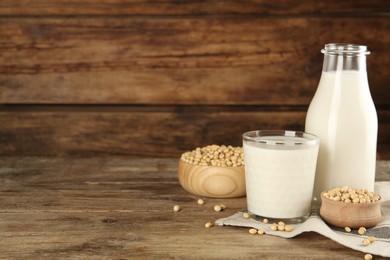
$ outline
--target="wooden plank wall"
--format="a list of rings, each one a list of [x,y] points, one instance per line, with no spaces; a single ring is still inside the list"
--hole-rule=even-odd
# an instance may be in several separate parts
[[[323,58],[320,49],[328,42],[348,42],[368,45],[372,53],[368,58],[368,69],[371,92],[378,111],[379,121],[378,159],[390,159],[390,21],[390,2],[385,0],[287,0],[203,1],[65,0],[1,0],[0,8],[0,155],[64,156],[124,155],[134,157],[175,157],[187,150],[213,143],[241,145],[241,133],[255,129],[288,129],[303,130],[307,108],[316,90],[321,71]]]

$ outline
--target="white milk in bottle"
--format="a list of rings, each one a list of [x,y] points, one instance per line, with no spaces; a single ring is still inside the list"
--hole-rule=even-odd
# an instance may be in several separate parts
[[[339,186],[348,186],[354,188],[362,188],[373,191],[375,176],[376,152],[378,122],[375,107],[369,89],[366,68],[366,57],[369,53],[366,46],[346,44],[327,44],[323,50],[324,56],[323,70],[318,88],[308,110],[306,118],[305,132],[317,135],[320,139],[320,144],[313,195],[315,203],[319,204],[320,192]]]

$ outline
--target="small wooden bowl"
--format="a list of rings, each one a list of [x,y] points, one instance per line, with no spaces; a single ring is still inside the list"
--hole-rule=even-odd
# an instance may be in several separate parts
[[[320,214],[324,221],[332,225],[339,227],[345,227],[356,228],[363,227],[367,228],[372,227],[376,225],[380,222],[381,218],[381,213],[380,206],[381,200],[376,202],[366,203],[348,203],[337,201],[324,197],[322,192],[321,194],[322,204],[320,210]]]
[[[244,166],[236,167],[224,167],[202,166],[187,163],[180,159],[179,161],[178,174],[179,181],[181,185],[186,191],[199,196],[219,198],[226,198],[241,197],[246,195],[245,181]]]

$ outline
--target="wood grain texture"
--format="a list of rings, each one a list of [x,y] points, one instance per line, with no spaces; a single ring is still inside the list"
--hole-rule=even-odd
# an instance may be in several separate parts
[[[36,16],[59,15],[66,15],[70,16],[83,15],[171,15],[240,14],[284,15],[299,14],[337,14],[362,15],[360,14],[376,15],[388,12],[390,8],[385,1],[379,0],[373,0],[369,1],[361,0],[344,0],[340,1],[334,0],[327,1],[295,0],[275,0],[271,2],[266,0],[254,0],[235,1],[231,0],[215,1],[193,1],[189,0],[181,1],[164,0],[154,1],[118,0],[102,0],[98,2],[91,0],[74,1],[64,0],[43,0],[39,1],[29,0],[22,1],[2,0],[0,7],[0,15],[7,16],[21,16],[32,15]]]
[[[206,204],[202,206],[196,203],[198,197],[185,192],[181,187],[177,178],[177,159],[90,158],[86,159],[0,157],[0,196],[1,200],[0,217],[0,245],[1,257],[7,259],[186,259],[236,259],[240,258],[293,259],[362,259],[364,254],[347,248],[315,233],[306,233],[292,239],[269,236],[252,237],[246,228],[223,227],[204,228],[204,223],[232,215],[246,206],[245,198],[223,199],[206,199]],[[390,161],[378,162],[378,179],[390,181]],[[214,212],[213,205],[223,202],[227,207],[223,212]],[[173,213],[172,208],[176,204],[181,205],[182,211]]]
[[[241,197],[246,195],[245,180],[244,166],[236,167],[224,167],[202,166],[187,163],[179,159],[178,168],[178,178],[181,185],[186,191],[199,196],[217,198],[228,198]]]
[[[0,50],[0,104],[7,104],[215,104],[237,104],[308,105],[314,94],[321,74],[323,57],[319,50],[329,41],[342,42],[354,42],[366,44],[372,52],[368,59],[368,69],[371,91],[376,105],[387,105],[390,95],[387,86],[390,64],[390,19],[386,17],[346,17],[305,17],[267,18],[247,16],[231,17],[141,18],[137,17],[105,18],[90,17],[69,19],[65,18],[30,18],[0,19]]]
[[[242,133],[250,130],[263,129],[274,129],[303,130],[306,111],[264,111],[246,108],[240,110],[228,107],[204,108],[195,107],[185,108],[162,109],[158,107],[153,110],[148,107],[144,109],[120,111],[116,110],[84,111],[44,111],[18,111],[0,112],[0,156],[13,155],[36,156],[85,156],[108,155],[124,155],[136,157],[146,156],[159,157],[177,157],[182,153],[186,151],[212,144],[242,146]],[[389,157],[390,112],[379,112],[380,127],[378,141],[378,159],[385,159]]]
[[[26,0],[20,1],[2,0],[0,4],[0,155],[34,155],[69,156],[113,155],[174,157],[186,150],[212,143],[225,143],[240,144],[240,133],[249,129],[303,129],[304,113],[316,90],[320,76],[323,57],[319,50],[328,42],[348,42],[368,45],[372,53],[368,58],[368,72],[371,92],[379,113],[379,129],[378,158],[390,158],[389,100],[390,94],[388,86],[390,62],[390,3],[384,0],[344,0],[318,1],[304,0],[184,1],[92,0]],[[28,111],[29,106],[42,105],[44,109]],[[220,111],[209,111],[212,105],[223,107]],[[189,105],[197,108],[188,110],[181,108]],[[57,110],[58,105],[67,109]]]
[[[238,146],[242,143],[241,134],[246,131],[259,128],[272,129],[282,125],[287,129],[295,129],[303,126],[305,112],[240,112],[208,111],[198,112],[194,111],[148,112],[142,110],[127,112],[18,112],[10,112],[0,113],[0,122],[5,122],[0,129],[0,155],[64,155],[73,156],[82,155],[86,156],[97,155],[116,155],[173,157],[178,156],[183,152],[214,143]]]

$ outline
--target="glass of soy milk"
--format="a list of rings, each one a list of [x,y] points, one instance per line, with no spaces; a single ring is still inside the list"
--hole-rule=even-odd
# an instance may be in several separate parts
[[[316,165],[319,147],[319,138],[311,134],[297,131],[273,130],[259,130],[243,133],[243,139],[247,201],[248,211],[254,215],[269,218],[298,220],[306,217],[310,213],[315,174]]]

